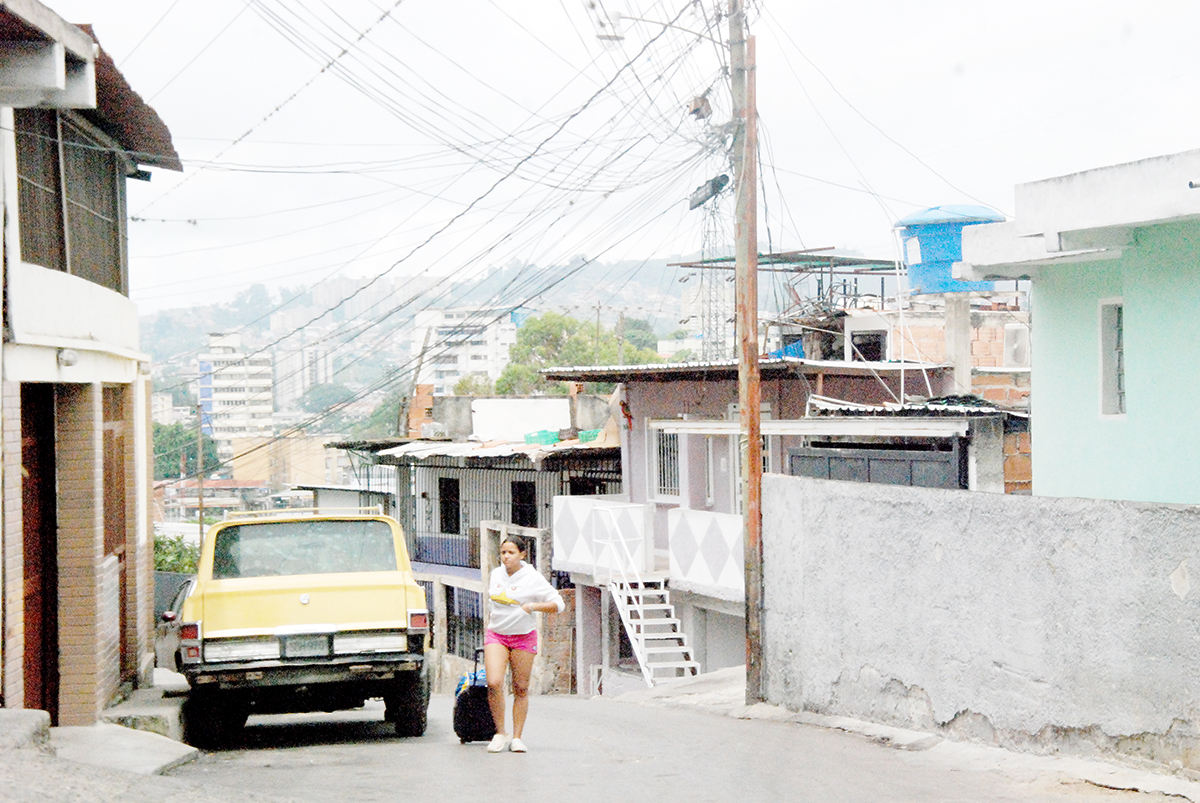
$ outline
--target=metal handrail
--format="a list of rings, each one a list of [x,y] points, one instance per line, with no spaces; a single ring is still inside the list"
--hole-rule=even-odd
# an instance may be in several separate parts
[[[622,537],[613,514],[613,510],[609,508],[602,508],[597,511],[608,515],[611,523],[610,536],[602,542],[593,539],[593,543],[606,543],[611,547],[614,541],[619,541],[624,552],[625,561],[616,555],[614,562],[621,578],[620,583],[629,591],[635,584],[644,590],[644,583],[637,569],[626,539]],[[627,632],[630,634],[630,643],[638,662],[647,686],[653,687],[653,677],[644,650],[644,643],[635,633],[627,608],[627,604],[623,598],[617,604],[617,608]],[[599,578],[599,550],[594,550],[593,555],[593,576]],[[621,588],[613,589],[612,567],[608,567],[610,592],[626,594]],[[645,625],[645,612],[642,608],[643,629]]]

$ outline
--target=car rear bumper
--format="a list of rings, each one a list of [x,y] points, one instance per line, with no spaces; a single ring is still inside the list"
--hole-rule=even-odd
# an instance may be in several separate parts
[[[421,673],[424,669],[425,655],[413,653],[383,655],[350,655],[314,660],[231,662],[186,665],[183,672],[192,688],[227,689],[231,690],[283,686],[309,686],[321,684],[334,684],[361,683],[367,686],[373,686],[380,682],[392,680],[403,673]]]

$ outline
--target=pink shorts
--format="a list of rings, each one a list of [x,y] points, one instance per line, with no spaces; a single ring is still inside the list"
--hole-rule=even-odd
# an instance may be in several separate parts
[[[488,629],[485,634],[484,644],[500,644],[511,650],[520,650],[533,654],[537,653],[538,634],[536,630],[523,634],[500,634]]]

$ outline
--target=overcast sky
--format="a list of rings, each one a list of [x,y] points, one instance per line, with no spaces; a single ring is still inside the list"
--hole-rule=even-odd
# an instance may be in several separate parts
[[[732,201],[721,198],[713,212],[686,210],[688,192],[727,169],[721,125],[730,115],[722,48],[708,39],[650,22],[622,21],[622,40],[605,44],[595,34],[617,14],[664,22],[725,41],[728,28],[712,14],[726,2],[528,0],[45,0],[65,20],[92,24],[102,45],[171,129],[185,173],[155,170],[152,183],[130,182],[132,296],[144,311],[227,299],[256,281],[275,287],[314,282],[331,275],[472,275],[494,265],[563,263],[579,254],[602,262],[709,252],[730,244]],[[1198,147],[1200,2],[1024,1],[1002,3],[762,0],[751,7],[758,52],[758,100],[763,139],[760,250],[834,246],[846,253],[893,257],[892,223],[919,208],[950,203],[982,203],[1012,216],[1014,184]],[[686,116],[688,101],[708,91],[715,113],[705,122]],[[601,273],[595,301],[605,302]]]

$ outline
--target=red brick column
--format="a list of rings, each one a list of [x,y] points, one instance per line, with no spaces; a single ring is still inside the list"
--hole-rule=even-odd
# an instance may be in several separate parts
[[[3,507],[0,519],[2,530],[4,562],[0,584],[3,594],[0,604],[3,632],[0,636],[0,669],[2,676],[0,692],[7,708],[22,708],[24,704],[24,559],[22,504],[22,461],[20,383],[4,381],[0,387],[0,479]]]
[[[95,723],[101,710],[116,692],[119,678],[119,607],[113,604],[117,587],[115,559],[104,561],[103,478],[103,414],[101,385],[59,385],[56,402],[56,444],[59,536],[58,559],[60,674],[59,720],[61,725],[89,725]]]
[[[548,694],[569,694],[575,692],[574,638],[575,634],[575,589],[561,589],[560,593],[567,606],[563,612],[551,614],[545,614],[540,635],[542,651],[545,657],[543,687]]]

